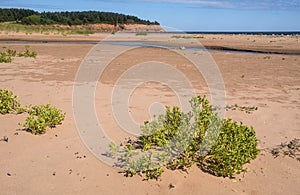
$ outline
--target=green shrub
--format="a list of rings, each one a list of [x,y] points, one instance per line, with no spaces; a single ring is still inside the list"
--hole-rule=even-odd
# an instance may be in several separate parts
[[[0,113],[3,114],[13,113],[14,112],[19,113],[23,112],[23,111],[19,102],[17,99],[18,99],[18,96],[15,96],[12,91],[11,91],[4,89],[0,89]]]
[[[7,49],[6,52],[9,56],[15,57],[17,53],[16,50]]]
[[[0,55],[0,63],[11,63],[13,59],[11,56],[4,52],[1,52]]]
[[[47,127],[53,128],[57,125],[61,124],[65,117],[65,113],[62,113],[62,110],[59,109],[50,105],[51,104],[48,104],[44,105],[34,106],[26,110],[29,115],[26,119],[25,123],[20,123],[21,126],[25,127],[26,130],[34,134],[41,134],[45,132]]]
[[[214,144],[209,152],[204,156],[199,158],[199,164],[201,168],[215,175],[220,176],[231,176],[234,174],[238,174],[244,171],[243,165],[250,162],[250,160],[255,159],[258,154],[257,144],[257,140],[254,129],[252,127],[248,127],[233,121],[231,119],[223,120],[222,129],[215,144]]]
[[[21,52],[18,53],[18,56],[21,57],[28,57],[35,58],[37,55],[38,54],[34,51],[30,51],[28,46],[27,48],[26,46],[25,51]]]
[[[24,24],[31,25],[36,25],[41,23],[41,16],[37,15],[33,15],[26,17],[22,19],[22,23]]]
[[[169,106],[166,109],[166,115],[164,116],[159,116],[158,121],[148,122],[147,120],[141,128],[142,132],[143,135],[138,139],[140,139],[143,150],[147,150],[154,146],[162,147],[164,145],[174,136],[181,122],[181,118],[183,117],[184,113],[180,112],[179,107],[174,107],[171,111]]]
[[[45,132],[47,127],[53,128],[57,125],[61,124],[65,117],[65,113],[64,113],[59,109],[49,104],[36,106],[31,106],[24,108],[21,107],[21,105],[17,99],[18,97],[13,94],[13,92],[5,89],[0,89],[0,114],[5,114],[14,113],[18,114],[23,113],[25,112],[29,114],[24,123],[19,123],[19,125],[23,126],[28,131],[34,134],[41,134]]]
[[[34,58],[38,55],[37,54],[35,51],[31,51],[30,52],[29,47],[25,47],[25,51],[23,52],[18,52],[18,54],[16,50],[7,49],[6,51],[0,53],[0,63],[11,63],[13,59],[16,55],[19,57],[30,57]]]
[[[20,123],[18,124],[26,128],[26,130],[34,134],[40,134],[44,133],[48,125],[47,124],[44,118],[40,117],[32,116],[34,115],[30,115],[26,118],[25,123]]]
[[[114,144],[109,145],[111,150],[107,155],[118,159],[116,166],[123,168],[126,176],[132,176],[138,173],[144,174],[146,179],[156,179],[162,174],[164,165],[170,169],[181,169],[185,170],[196,163],[201,169],[217,176],[230,177],[243,171],[247,171],[243,167],[244,163],[249,163],[251,159],[255,159],[259,151],[257,148],[258,141],[253,128],[238,124],[230,119],[222,119],[214,112],[212,107],[206,97],[197,96],[190,100],[192,111],[187,113],[182,113],[178,107],[171,108],[167,107],[165,115],[161,115],[151,122],[146,121],[141,128],[142,132],[142,136],[138,137],[136,142],[130,141],[124,146],[120,148]]]

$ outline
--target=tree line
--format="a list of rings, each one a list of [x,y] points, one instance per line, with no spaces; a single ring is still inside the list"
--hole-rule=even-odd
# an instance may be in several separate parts
[[[148,25],[152,24],[159,25],[157,21],[152,22],[148,20],[144,20],[134,16],[117,13],[110,12],[90,11],[73,11],[67,12],[69,11],[59,12],[38,12],[33,10],[27,9],[5,8],[0,8],[0,22],[15,22],[27,25],[50,25],[52,24],[71,25],[100,24],[111,24],[115,25],[126,24],[144,24]]]

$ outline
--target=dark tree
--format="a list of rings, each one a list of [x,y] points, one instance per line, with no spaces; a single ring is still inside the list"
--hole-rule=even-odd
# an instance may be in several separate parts
[[[131,24],[144,24],[148,25],[153,24],[160,24],[157,22],[151,22],[148,20],[144,20],[139,18],[135,16],[127,15],[116,13],[109,12],[89,11],[84,11],[80,12],[76,11],[68,12],[69,11],[61,12],[42,12],[40,13],[32,10],[24,9],[13,9],[15,8],[7,9],[0,9],[0,22],[9,22],[13,21],[20,22],[27,25],[43,25],[52,24],[75,25],[95,24],[99,23],[112,24],[116,26],[118,25]]]

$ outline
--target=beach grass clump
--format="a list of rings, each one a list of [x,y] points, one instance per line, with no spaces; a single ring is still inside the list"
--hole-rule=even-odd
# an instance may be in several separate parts
[[[181,111],[178,107],[166,107],[166,113],[157,117],[152,121],[146,121],[141,127],[142,135],[137,137],[135,141],[129,140],[126,144],[121,146],[111,143],[110,150],[107,155],[118,160],[116,166],[124,169],[125,176],[132,176],[136,174],[141,174],[145,176],[145,179],[158,179],[166,168],[173,170],[179,169],[186,170],[195,164],[202,170],[217,176],[231,177],[247,170],[242,166],[258,156],[259,151],[257,147],[258,142],[254,128],[237,123],[231,119],[223,119],[219,117],[217,113],[213,112],[213,108],[205,97],[196,96],[190,100],[192,111],[185,113]]]
[[[51,25],[26,25],[13,22],[2,22],[4,23],[0,23],[0,32],[7,32],[5,33],[13,32],[20,33],[20,32],[28,34],[37,33],[46,34],[44,35],[55,34],[68,35],[77,34],[81,34],[86,35],[95,33],[90,29],[86,28],[83,25],[82,29],[74,27],[70,28],[61,28],[57,26]]]

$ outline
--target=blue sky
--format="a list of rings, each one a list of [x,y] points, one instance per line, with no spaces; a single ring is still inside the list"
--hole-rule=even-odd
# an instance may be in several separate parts
[[[162,26],[168,29],[184,31],[289,31],[300,30],[300,0],[133,0],[131,1],[117,0],[31,0],[0,0],[0,7],[5,8],[9,7],[33,9],[39,11],[78,11],[87,10],[108,11],[134,15],[144,19],[155,20],[161,23]]]

